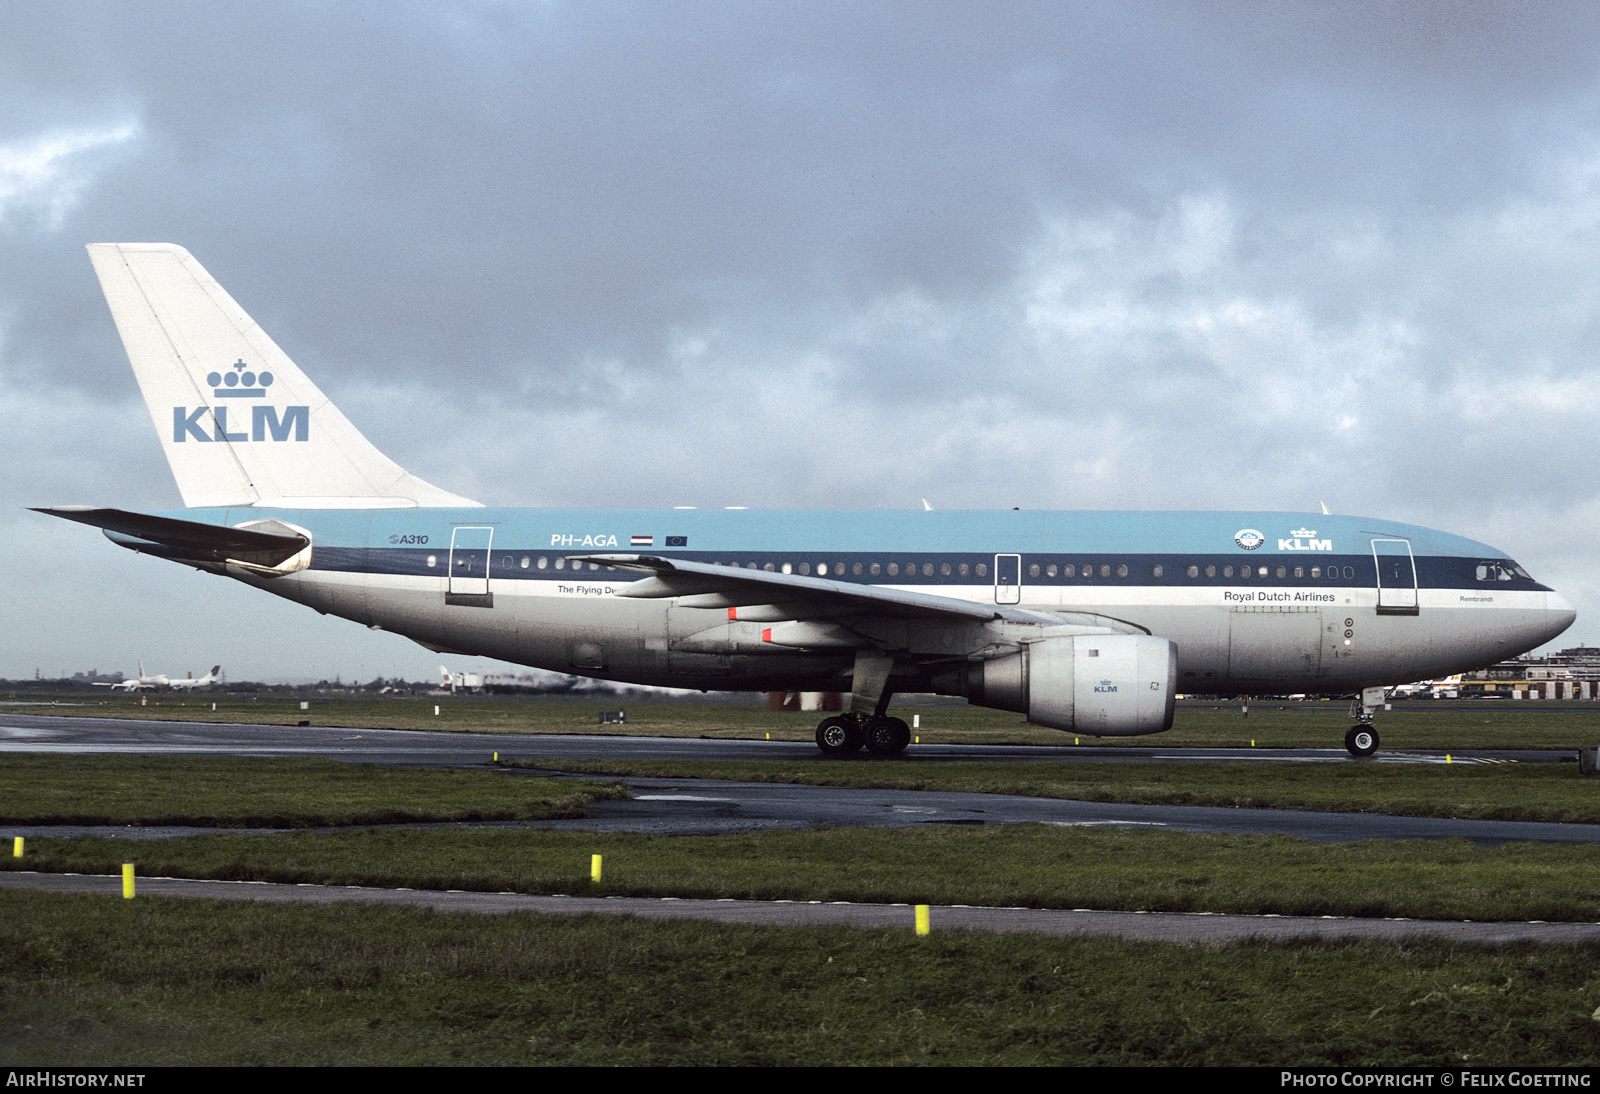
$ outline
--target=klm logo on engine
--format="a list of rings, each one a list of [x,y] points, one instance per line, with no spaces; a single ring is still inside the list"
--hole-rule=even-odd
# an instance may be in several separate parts
[[[1118,687],[1109,679],[1105,679],[1093,688],[1095,693],[1117,693]]]
[[[278,407],[258,404],[252,407],[247,430],[241,416],[232,423],[237,429],[230,428],[229,407],[173,407],[173,442],[188,442],[307,441],[309,437],[309,405]],[[216,399],[264,399],[275,380],[270,371],[253,372],[240,358],[226,373],[214,371],[205,378]]]
[[[1316,530],[1301,529],[1290,532],[1291,538],[1278,540],[1278,551],[1327,551],[1332,552],[1333,548],[1331,539],[1316,539]]]

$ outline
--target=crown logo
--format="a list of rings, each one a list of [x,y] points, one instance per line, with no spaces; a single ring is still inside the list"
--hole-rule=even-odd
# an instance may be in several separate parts
[[[206,378],[207,382],[213,389],[216,398],[264,398],[268,387],[275,381],[273,375],[267,371],[257,373],[250,371],[241,358],[225,373],[211,371]]]
[[[1312,538],[1316,536],[1316,531],[1304,529],[1291,531],[1290,536],[1298,538]]]

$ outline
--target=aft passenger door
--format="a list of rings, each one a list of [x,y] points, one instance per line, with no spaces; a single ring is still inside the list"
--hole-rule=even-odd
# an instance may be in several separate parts
[[[463,526],[453,529],[449,562],[448,589],[445,602],[450,605],[489,607],[494,606],[489,586],[490,552],[494,528],[486,526]]]
[[[1409,540],[1397,538],[1373,538],[1372,544],[1377,576],[1378,614],[1394,614],[1415,615],[1419,613],[1416,569]]]
[[[1020,554],[996,554],[994,558],[995,580],[994,590],[995,602],[1001,604],[1018,604],[1020,600],[1021,578]]]

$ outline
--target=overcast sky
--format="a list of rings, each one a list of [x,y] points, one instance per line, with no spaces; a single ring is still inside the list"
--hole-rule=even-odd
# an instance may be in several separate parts
[[[1600,405],[1600,6],[1576,3],[893,4],[353,3],[203,4],[10,0],[0,11],[0,528],[10,547],[0,677],[134,669],[199,674],[219,660],[236,680],[432,675],[439,656],[214,577],[119,550],[93,531],[25,511],[48,503],[177,509],[180,501],[82,246],[91,241],[169,241],[185,245],[382,450],[426,480],[493,505],[909,508],[925,495],[939,508],[1330,509],[1426,524],[1496,544],[1575,602],[1580,620],[1558,644],[1600,643],[1596,439]]]

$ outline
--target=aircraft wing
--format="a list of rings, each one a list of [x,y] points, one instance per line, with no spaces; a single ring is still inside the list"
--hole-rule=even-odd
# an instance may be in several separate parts
[[[684,607],[721,608],[775,604],[792,611],[793,620],[848,614],[869,614],[899,618],[945,619],[972,622],[1006,621],[1049,625],[1070,624],[1120,631],[1142,632],[1142,628],[1092,614],[1032,611],[1003,605],[976,603],[955,598],[866,584],[643,555],[595,554],[577,559],[650,575],[617,590],[617,596],[636,598],[673,598]]]
[[[76,506],[60,506],[33,510],[100,528],[116,542],[125,546],[153,545],[165,549],[159,553],[175,558],[212,562],[235,560],[270,567],[296,555],[309,544],[305,536],[224,526],[113,509]]]

